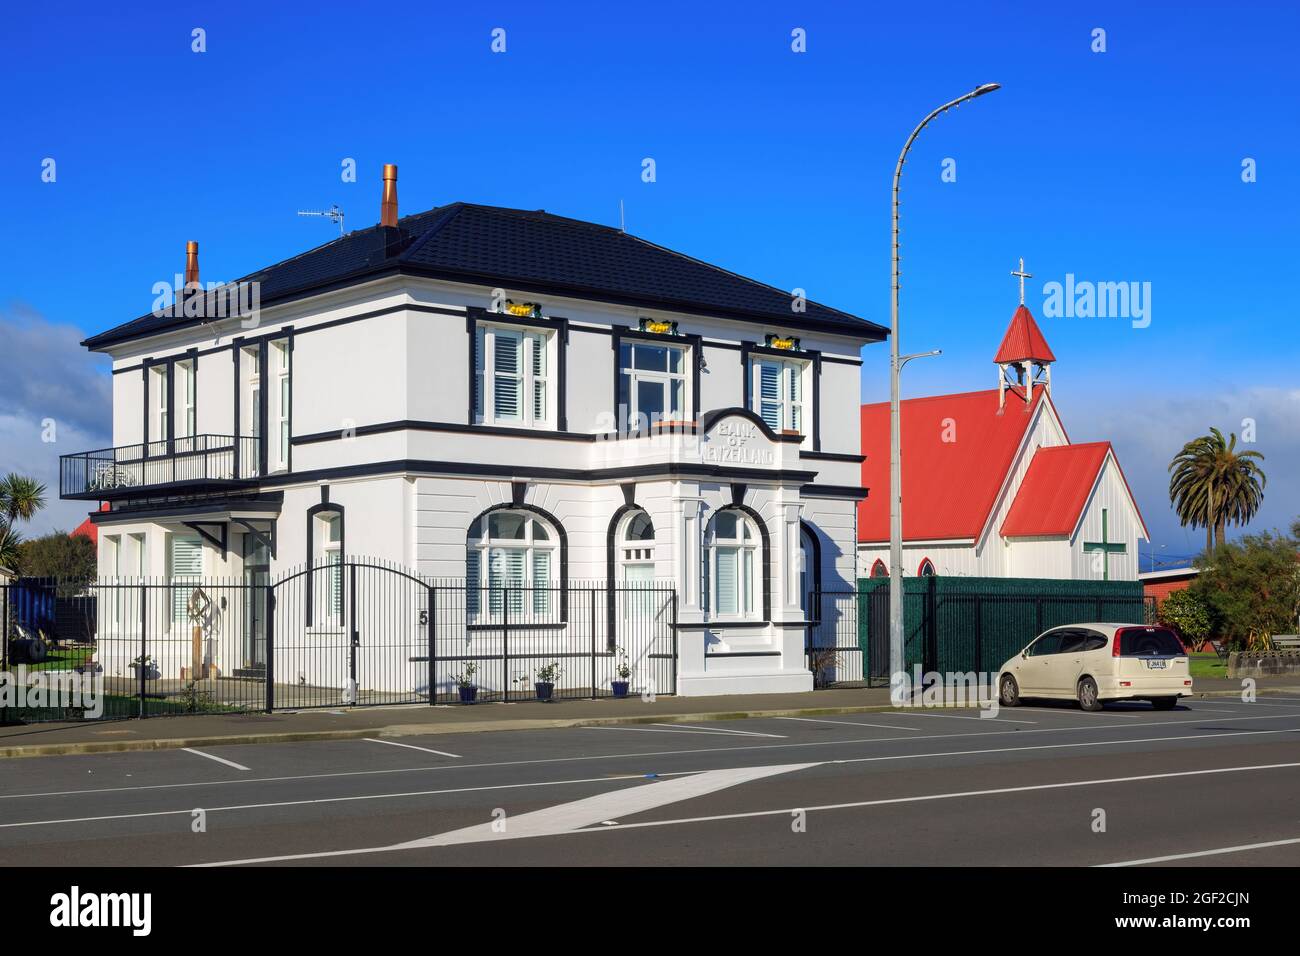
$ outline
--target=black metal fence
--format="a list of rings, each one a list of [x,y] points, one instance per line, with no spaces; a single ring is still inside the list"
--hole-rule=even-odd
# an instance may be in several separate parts
[[[808,635],[805,643],[806,663],[813,675],[815,687],[866,685],[871,683],[874,676],[869,668],[881,658],[869,652],[863,641],[863,615],[871,613],[867,600],[870,596],[846,590],[814,591],[810,596]]]
[[[43,720],[111,718],[407,703],[450,703],[466,695],[486,701],[673,693],[676,682],[676,593],[670,585],[575,582],[544,587],[468,586],[465,581],[419,577],[400,567],[369,560],[354,560],[289,570],[275,580],[150,579],[98,581],[81,584],[64,599],[69,628],[53,627],[22,601],[20,584],[0,585],[0,683],[0,719]]]

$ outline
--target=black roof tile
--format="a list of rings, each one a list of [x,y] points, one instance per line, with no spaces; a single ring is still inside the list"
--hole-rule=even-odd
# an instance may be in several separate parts
[[[362,280],[384,272],[406,272],[457,281],[698,314],[772,322],[786,328],[839,332],[871,339],[883,338],[888,329],[850,314],[809,301],[803,313],[792,312],[789,293],[713,266],[612,228],[537,211],[455,203],[403,218],[395,229],[376,226],[360,230],[238,279],[259,282],[261,306]],[[84,345],[94,350],[148,335],[199,324],[199,319],[150,314],[84,340]]]

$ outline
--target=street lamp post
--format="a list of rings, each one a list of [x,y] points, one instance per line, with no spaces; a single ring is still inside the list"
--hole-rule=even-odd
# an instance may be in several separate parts
[[[983,84],[968,93],[933,110],[914,129],[900,153],[893,178],[892,201],[892,251],[890,451],[890,666],[891,698],[895,704],[901,703],[904,673],[903,628],[901,442],[899,388],[899,374],[906,361],[918,356],[899,357],[899,187],[906,156],[920,132],[936,117],[966,101],[999,89],[999,83]]]

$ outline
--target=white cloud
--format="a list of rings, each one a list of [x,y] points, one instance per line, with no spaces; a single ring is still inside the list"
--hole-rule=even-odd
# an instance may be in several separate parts
[[[21,527],[25,536],[36,536],[56,529],[71,530],[94,508],[94,502],[62,501],[58,498],[58,455],[104,447],[111,444],[111,385],[107,358],[87,352],[79,343],[85,334],[72,325],[53,323],[26,306],[16,304],[0,312],[0,473],[17,472],[40,480],[47,486],[47,506],[32,522]]]
[[[1170,554],[1196,553],[1204,546],[1204,530],[1183,529],[1173,512],[1168,499],[1168,464],[1186,442],[1214,427],[1238,434],[1238,449],[1261,451],[1264,457],[1261,467],[1268,479],[1260,512],[1245,529],[1229,528],[1229,536],[1278,528],[1287,529],[1300,514],[1300,390],[1261,386],[1210,394],[1171,395],[1160,398],[1135,398],[1130,394],[1123,402],[1103,402],[1056,398],[1072,441],[1111,440],[1149,528],[1158,553],[1162,543]],[[1241,438],[1246,418],[1255,421],[1255,443],[1243,444]]]

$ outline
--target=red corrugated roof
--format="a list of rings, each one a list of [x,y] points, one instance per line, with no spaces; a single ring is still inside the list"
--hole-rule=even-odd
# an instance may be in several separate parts
[[[97,544],[97,526],[87,517],[71,534],[71,536],[82,536],[88,538],[92,544]]]
[[[999,415],[999,391],[992,390],[905,400],[901,404],[902,460],[904,507],[903,540],[973,539],[981,532],[1033,415],[1026,412],[1023,398],[1013,390],[1007,393],[1005,410]],[[861,449],[866,458],[862,468],[863,484],[871,494],[859,504],[859,541],[886,541],[889,536],[889,403],[864,405],[861,410]],[[1035,389],[1030,413],[1045,400],[1045,390]]]
[[[998,364],[1032,360],[1042,362],[1055,362],[1055,357],[1029,310],[1023,304],[1018,307],[1011,320],[994,360]]]
[[[1100,470],[1111,448],[1109,441],[1040,448],[1036,451],[1000,531],[1004,537],[1046,536],[1070,535],[1075,528]]]

